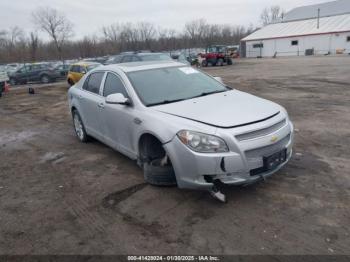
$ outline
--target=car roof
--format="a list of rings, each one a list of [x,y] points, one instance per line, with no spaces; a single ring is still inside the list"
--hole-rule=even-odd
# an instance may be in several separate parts
[[[165,53],[138,53],[136,55],[143,56],[156,55],[160,55]]]
[[[146,70],[156,69],[161,68],[173,67],[188,66],[188,65],[181,63],[173,61],[144,61],[142,62],[135,62],[116,64],[108,65],[101,67],[98,68],[100,69],[109,70],[113,71],[117,69],[119,69],[126,73],[131,72]]]
[[[72,64],[73,65],[85,66],[94,65],[101,65],[100,63],[96,62],[82,61],[80,61]]]

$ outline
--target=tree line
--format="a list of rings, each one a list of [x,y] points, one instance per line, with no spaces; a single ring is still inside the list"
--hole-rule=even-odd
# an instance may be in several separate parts
[[[23,62],[75,59],[90,57],[96,57],[116,54],[125,51],[145,50],[160,51],[165,51],[181,49],[202,48],[212,44],[234,45],[239,44],[240,40],[254,31],[255,29],[252,25],[248,27],[242,26],[234,26],[223,24],[210,24],[204,19],[199,19],[188,22],[180,32],[173,29],[169,29],[158,27],[155,24],[147,22],[127,23],[115,23],[101,28],[100,32],[82,38],[77,40],[73,40],[74,30],[74,26],[64,14],[53,8],[47,7],[37,9],[32,15],[32,21],[37,31],[27,32],[16,26],[8,29],[0,30],[0,63]],[[271,22],[276,16],[276,9],[265,9],[261,17],[263,24]],[[39,38],[38,31],[45,33],[49,37],[50,41],[45,41]]]

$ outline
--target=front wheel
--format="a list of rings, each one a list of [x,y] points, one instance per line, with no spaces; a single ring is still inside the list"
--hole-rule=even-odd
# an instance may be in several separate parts
[[[150,184],[156,186],[176,186],[177,184],[175,173],[173,168],[172,165],[168,165],[162,166],[161,163],[161,159],[157,159],[155,160],[154,160],[149,163],[144,163],[143,168],[145,181]]]
[[[73,112],[73,120],[75,132],[79,140],[84,143],[88,142],[88,138],[89,138],[87,134],[83,123],[79,114],[75,109]]]

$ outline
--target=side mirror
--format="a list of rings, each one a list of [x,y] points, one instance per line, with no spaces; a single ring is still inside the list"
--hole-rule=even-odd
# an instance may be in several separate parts
[[[128,98],[124,97],[124,95],[120,93],[115,93],[117,94],[111,94],[107,96],[105,101],[106,101],[107,104],[115,104],[126,105],[130,105],[130,102]]]
[[[214,75],[214,79],[223,84],[224,84],[224,83],[221,77],[215,76]]]

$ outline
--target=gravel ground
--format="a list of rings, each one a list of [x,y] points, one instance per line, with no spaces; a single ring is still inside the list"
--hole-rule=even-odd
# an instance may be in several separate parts
[[[180,190],[176,188],[158,188],[144,184],[142,172],[135,162],[96,141],[86,144],[79,143],[73,131],[66,98],[67,86],[63,83],[37,89],[35,95],[28,95],[25,88],[14,89],[0,100],[0,254],[209,254],[350,254],[350,147],[350,57],[315,57],[311,58],[290,58],[251,60],[240,60],[232,66],[206,69],[210,74],[222,77],[226,83],[240,90],[252,93],[279,103],[287,109],[295,125],[296,133],[294,156],[287,166],[265,182],[248,187],[231,187],[224,189],[229,201],[226,205],[218,203],[206,192]]]

